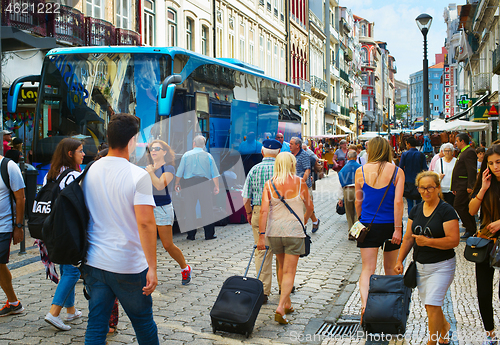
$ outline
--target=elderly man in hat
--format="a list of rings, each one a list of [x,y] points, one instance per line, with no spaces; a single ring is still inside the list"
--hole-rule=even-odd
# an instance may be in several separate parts
[[[273,177],[274,167],[276,157],[280,152],[282,145],[279,141],[273,139],[263,140],[261,152],[263,156],[262,162],[252,167],[248,174],[244,185],[242,194],[248,223],[252,225],[254,240],[255,246],[259,239],[259,221],[262,196],[265,183]],[[262,282],[264,287],[265,304],[271,291],[272,273],[272,252],[268,251],[268,255],[264,258],[264,251],[257,251],[255,257],[256,272],[258,272],[264,259],[264,264],[259,278]],[[268,240],[266,237],[266,245],[269,246]]]
[[[12,139],[12,132],[7,130],[2,130],[3,138],[3,154],[5,155],[6,152],[12,148],[9,145]]]

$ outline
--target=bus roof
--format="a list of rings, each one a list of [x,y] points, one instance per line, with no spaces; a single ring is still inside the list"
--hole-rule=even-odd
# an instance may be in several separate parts
[[[255,66],[243,62],[239,60],[223,58],[219,59],[211,57],[178,47],[161,47],[139,46],[89,46],[85,47],[57,48],[50,50],[46,56],[55,55],[78,54],[91,54],[96,53],[107,54],[111,53],[150,54],[166,54],[173,57],[177,54],[182,54],[203,59],[208,63],[213,63],[247,73],[253,75],[263,77],[267,79],[299,89],[299,86],[288,82],[279,80],[275,78],[265,75],[262,70]]]

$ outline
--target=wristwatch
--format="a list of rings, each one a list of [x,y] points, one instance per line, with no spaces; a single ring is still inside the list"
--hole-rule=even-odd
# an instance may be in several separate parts
[[[21,223],[17,223],[15,226],[18,228],[23,228],[23,224]]]

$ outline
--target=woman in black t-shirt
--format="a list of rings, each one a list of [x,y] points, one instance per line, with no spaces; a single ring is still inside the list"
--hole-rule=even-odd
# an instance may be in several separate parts
[[[425,306],[429,321],[429,344],[435,344],[439,338],[439,344],[447,344],[449,340],[450,325],[443,314],[442,307],[445,295],[454,278],[456,262],[454,248],[460,243],[458,217],[452,206],[441,200],[441,188],[438,173],[426,171],[417,175],[416,184],[424,202],[415,206],[410,212],[406,231],[394,271],[398,274],[403,274],[403,262],[412,247],[414,247],[414,259],[417,264],[417,285],[420,297]]]
[[[469,214],[476,215],[480,207],[482,217],[480,229],[475,236],[497,241],[500,233],[500,202],[499,198],[500,192],[500,145],[494,145],[487,150],[483,160],[479,174],[481,179],[478,178],[472,194],[474,198],[470,200],[469,207]],[[495,344],[493,301],[493,286],[494,270],[489,264],[489,260],[483,263],[476,263],[476,281],[478,300],[480,313],[489,343]]]

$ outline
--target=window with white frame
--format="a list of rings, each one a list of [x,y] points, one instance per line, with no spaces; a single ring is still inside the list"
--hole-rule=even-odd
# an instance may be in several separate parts
[[[274,46],[274,56],[273,54],[274,59],[274,63],[275,69],[274,68],[275,77],[278,79],[280,79],[280,69],[275,67],[279,66],[278,65],[278,48],[276,43]]]
[[[144,45],[154,46],[155,29],[154,19],[155,21],[155,15],[154,0],[145,0],[144,3]]]
[[[260,51],[260,58],[259,65],[264,71],[265,69],[265,61],[264,44],[264,39],[263,35],[260,35],[259,41]]]
[[[268,39],[267,44],[267,74],[271,75],[272,73],[272,56],[271,45],[271,41],[272,40]]]
[[[117,20],[116,26],[119,28],[130,29],[131,20],[131,11],[130,0],[116,0],[116,8],[117,12],[116,16]]]
[[[186,19],[186,48],[189,50],[194,51],[194,46],[193,31],[194,23],[192,19],[188,17]]]
[[[201,39],[202,47],[202,54],[207,55],[208,55],[208,27],[204,25],[202,25]]]
[[[103,17],[103,5],[102,0],[86,0],[86,15],[97,19],[102,19]]]
[[[177,13],[174,9],[170,8],[168,8],[168,14],[167,12],[168,20],[168,45],[171,46],[176,46],[177,44]]]
[[[223,28],[218,23],[217,28],[217,57],[223,57]]]
[[[254,48],[254,31],[255,30],[251,29],[249,31],[249,60],[248,60],[250,64],[254,64],[254,53],[255,55]]]
[[[278,0],[274,0],[274,8],[273,12],[275,17],[278,17]]]
[[[285,52],[283,46],[281,49],[280,67],[281,71],[280,72],[280,78],[284,80],[286,80],[285,69],[286,64],[285,57]]]
[[[245,24],[242,22],[240,22],[239,31],[239,46],[240,44],[239,51],[239,59],[243,61],[246,61],[245,50]]]

